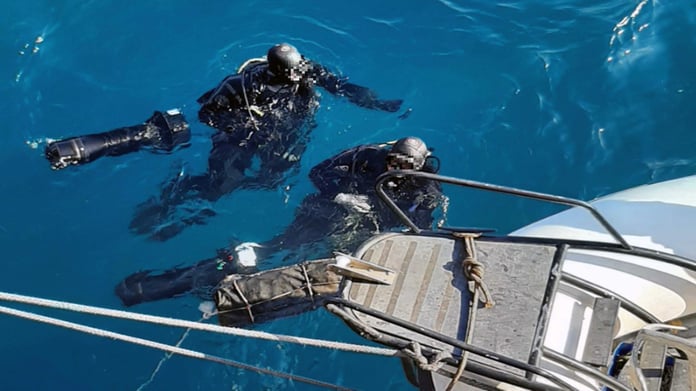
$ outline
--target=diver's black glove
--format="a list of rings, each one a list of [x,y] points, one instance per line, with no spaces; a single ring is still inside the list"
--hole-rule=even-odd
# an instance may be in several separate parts
[[[352,102],[364,108],[381,110],[389,112],[395,112],[399,110],[403,101],[404,100],[382,100],[378,99],[376,93],[368,88],[350,83],[345,83],[335,92],[346,97]]]

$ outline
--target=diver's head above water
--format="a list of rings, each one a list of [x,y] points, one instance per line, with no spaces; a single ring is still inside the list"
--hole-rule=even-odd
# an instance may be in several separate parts
[[[299,81],[307,70],[307,63],[299,52],[294,46],[287,43],[282,43],[273,46],[268,50],[267,57],[268,65],[269,69],[274,75],[285,78],[291,81],[295,82]]]
[[[438,158],[432,155],[432,149],[428,148],[424,141],[417,137],[409,136],[397,140],[391,147],[386,159],[387,170],[413,170],[424,171],[434,173],[438,173],[440,166],[440,162]]]
[[[431,154],[429,149],[422,139],[415,137],[405,137],[396,141],[392,146],[390,151],[387,155],[387,167],[389,170],[396,169],[405,169],[420,170],[424,168],[426,164],[426,161]]]

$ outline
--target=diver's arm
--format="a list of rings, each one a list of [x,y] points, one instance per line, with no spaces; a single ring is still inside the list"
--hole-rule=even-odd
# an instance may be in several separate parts
[[[217,86],[201,95],[196,101],[203,107],[214,105],[215,106],[228,108],[241,106],[244,102],[239,100],[239,95],[243,95],[242,82],[242,78],[243,74],[234,74],[228,76],[220,82]]]
[[[312,76],[316,84],[332,94],[345,97],[351,102],[363,108],[379,110],[390,112],[397,112],[400,108],[403,100],[380,100],[375,92],[366,87],[361,86],[348,82],[346,78],[340,78],[321,65],[316,63],[312,62]]]
[[[417,199],[417,205],[415,208],[413,220],[423,228],[431,229],[435,218],[435,211],[439,209],[442,211],[442,216],[445,216],[448,202],[448,198],[443,194],[441,186],[439,182],[430,181],[421,189],[421,194]]]
[[[423,229],[431,229],[435,218],[435,211],[439,209],[446,213],[447,198],[443,193],[439,182],[427,180],[416,180],[409,177],[387,192],[394,200],[399,208],[419,227]]]
[[[341,187],[342,182],[347,178],[351,176],[351,170],[353,158],[357,148],[352,148],[325,160],[315,166],[310,170],[309,177],[314,186],[318,189],[320,193],[329,194],[337,193]]]
[[[231,111],[245,106],[244,97],[243,80],[244,74],[235,74],[226,77],[214,88],[201,95],[197,100],[201,107],[198,112],[199,120],[204,123],[217,128],[217,116],[220,112],[227,111]]]
[[[339,193],[354,193],[368,183],[373,183],[375,178],[383,172],[386,154],[385,145],[381,144],[371,144],[352,148],[322,162],[312,168],[309,175],[312,182],[319,191],[326,196],[332,197]]]

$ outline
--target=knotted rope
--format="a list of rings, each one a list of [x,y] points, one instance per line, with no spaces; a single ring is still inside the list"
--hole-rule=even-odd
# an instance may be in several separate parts
[[[477,260],[474,239],[480,236],[480,233],[454,233],[455,237],[464,239],[465,249],[466,253],[462,265],[463,271],[466,277],[469,281],[469,288],[473,295],[471,302],[470,311],[468,319],[467,329],[465,342],[471,343],[473,338],[473,332],[476,316],[476,308],[480,299],[484,304],[485,308],[491,308],[496,304],[492,299],[487,286],[483,280],[484,271],[483,264]],[[459,365],[456,371],[446,389],[446,391],[451,391],[455,386],[461,377],[468,361],[469,351],[464,351]]]
[[[430,358],[430,359],[423,354],[420,344],[416,341],[411,341],[410,348],[403,348],[402,351],[405,355],[412,359],[422,370],[433,372],[437,371],[445,365],[445,360],[452,357],[449,353],[440,350],[436,355]]]
[[[471,292],[478,291],[480,294],[480,299],[484,304],[486,308],[494,307],[495,303],[486,284],[483,279],[484,273],[483,264],[477,260],[474,239],[481,235],[478,233],[454,233],[454,236],[460,238],[464,239],[466,254],[463,263],[463,270],[465,275],[470,282],[473,283],[473,287],[470,285]]]

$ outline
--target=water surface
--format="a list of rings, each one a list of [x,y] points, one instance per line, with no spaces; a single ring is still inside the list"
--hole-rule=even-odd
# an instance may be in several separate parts
[[[232,238],[262,240],[288,224],[295,206],[311,188],[306,178],[308,170],[322,159],[358,143],[386,141],[410,134],[425,138],[443,162],[441,173],[587,200],[629,187],[695,173],[693,126],[694,122],[696,9],[688,2],[608,1],[509,1],[345,2],[339,3],[251,1],[240,4],[214,0],[202,4],[162,1],[127,4],[116,1],[6,2],[2,16],[0,87],[4,104],[0,149],[3,206],[0,210],[0,244],[5,251],[0,276],[0,290],[121,309],[111,287],[124,276],[141,268],[165,268],[209,257]],[[401,121],[397,115],[362,110],[324,93],[311,143],[289,191],[239,192],[215,204],[219,215],[206,226],[194,227],[167,243],[154,243],[128,233],[127,227],[133,207],[157,191],[157,186],[177,168],[204,171],[211,130],[195,121],[196,98],[249,58],[263,55],[270,44],[289,41],[310,57],[389,98],[403,98],[413,114]],[[157,351],[4,316],[0,325],[4,358],[0,367],[3,389],[135,390],[147,380],[163,354]],[[398,361],[192,332],[183,346],[358,389],[407,389]],[[53,173],[42,156],[42,145],[32,149],[31,142],[99,131],[142,122],[156,110],[180,107],[192,122],[192,147],[170,155],[133,154]],[[165,363],[147,389],[305,389],[309,386],[176,356]],[[448,188],[453,201],[449,216],[451,225],[490,226],[506,232],[558,210],[552,206]],[[321,310],[257,327],[271,332],[362,342],[339,321]],[[181,330],[47,311],[41,312],[169,343],[178,341]],[[137,306],[136,311],[198,320],[198,299],[187,297]]]

